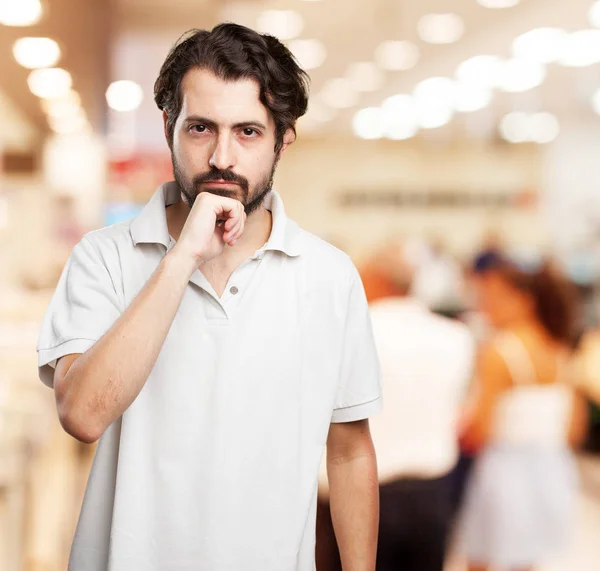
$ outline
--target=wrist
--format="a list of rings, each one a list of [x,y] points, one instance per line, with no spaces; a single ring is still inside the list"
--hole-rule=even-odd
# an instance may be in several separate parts
[[[188,280],[202,262],[202,259],[187,252],[186,252],[180,247],[176,245],[166,255],[163,261],[165,265],[178,274],[185,276]]]

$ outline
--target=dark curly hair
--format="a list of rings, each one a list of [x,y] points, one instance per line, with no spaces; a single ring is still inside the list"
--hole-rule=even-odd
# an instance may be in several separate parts
[[[231,23],[217,25],[212,31],[193,29],[182,35],[171,50],[163,64],[154,86],[154,99],[159,109],[167,113],[167,140],[172,147],[174,127],[182,107],[181,84],[186,73],[193,68],[207,69],[223,80],[253,79],[260,85],[260,100],[271,113],[274,119],[276,128],[276,152],[281,149],[285,132],[289,129],[295,131],[296,120],[307,112],[309,84],[308,75],[300,67],[289,50],[276,37],[260,34],[244,26]]]

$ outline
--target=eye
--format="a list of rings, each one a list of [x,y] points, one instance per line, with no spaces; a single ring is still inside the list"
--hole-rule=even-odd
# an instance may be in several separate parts
[[[201,124],[196,124],[198,125],[193,125],[190,127],[190,131],[200,134],[206,132],[207,130],[206,126]]]
[[[259,133],[255,129],[251,128],[244,128],[242,131],[243,135],[246,137],[251,138],[257,136]]]

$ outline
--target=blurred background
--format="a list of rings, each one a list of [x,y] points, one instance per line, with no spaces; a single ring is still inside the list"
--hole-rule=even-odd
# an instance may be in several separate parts
[[[413,293],[432,310],[469,324],[475,338],[481,335],[478,309],[469,293],[469,269],[476,254],[495,247],[526,263],[550,256],[579,290],[582,336],[598,325],[600,270],[600,3],[589,0],[117,0],[0,0],[0,570],[63,571],[94,449],[64,435],[57,421],[52,393],[37,380],[35,344],[40,321],[69,252],[86,231],[134,217],[160,184],[171,179],[170,159],[152,89],[162,62],[176,38],[190,27],[209,28],[222,21],[233,21],[275,35],[285,42],[312,78],[310,109],[298,126],[298,139],[278,168],[275,186],[283,196],[288,214],[302,226],[346,251],[360,268],[370,301],[385,296],[385,283],[373,258],[392,240],[409,245],[416,271]],[[578,453],[581,487],[575,542],[564,560],[551,563],[548,571],[596,570],[600,568],[600,456],[600,419],[590,390],[591,427],[583,450]],[[450,558],[447,569],[462,570],[459,556]]]

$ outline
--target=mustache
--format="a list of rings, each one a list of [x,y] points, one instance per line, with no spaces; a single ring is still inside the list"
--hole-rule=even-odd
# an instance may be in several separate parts
[[[224,170],[213,168],[210,171],[196,175],[193,179],[193,185],[197,187],[202,184],[212,181],[223,181],[235,183],[239,185],[246,190],[249,188],[249,181],[244,177],[237,174],[230,170]]]

